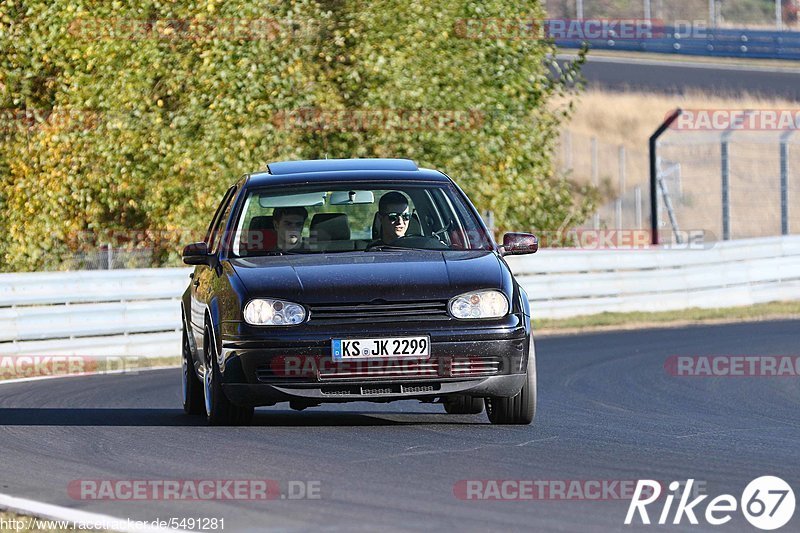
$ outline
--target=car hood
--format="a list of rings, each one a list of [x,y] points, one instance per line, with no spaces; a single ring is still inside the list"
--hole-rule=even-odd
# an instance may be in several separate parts
[[[232,259],[231,264],[251,297],[269,297],[282,298],[308,304],[366,302],[375,300],[400,301],[447,299],[466,291],[487,288],[502,289],[503,276],[501,263],[495,253],[484,251],[442,252],[409,250],[359,253],[270,256]]]

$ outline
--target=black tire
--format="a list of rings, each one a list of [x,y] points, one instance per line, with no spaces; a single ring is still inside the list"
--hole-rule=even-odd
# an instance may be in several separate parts
[[[491,424],[512,425],[524,425],[531,424],[535,418],[537,397],[537,388],[535,354],[533,339],[531,339],[527,368],[527,380],[521,391],[516,396],[508,398],[504,397],[489,397],[485,399],[487,414]]]
[[[182,380],[183,408],[185,413],[191,415],[201,415],[205,413],[203,385],[201,381],[197,376],[195,371],[188,339],[188,335],[184,324],[182,335]]]
[[[445,398],[443,403],[445,411],[449,414],[457,414],[461,415],[474,414],[479,414],[483,412],[484,408],[484,399],[479,397],[472,397],[464,395],[452,395]]]
[[[241,407],[234,404],[227,398],[222,387],[221,373],[217,364],[216,349],[208,328],[206,327],[204,338],[204,344],[206,357],[203,384],[205,413],[209,424],[217,426],[238,425],[250,425],[254,412],[254,407]]]

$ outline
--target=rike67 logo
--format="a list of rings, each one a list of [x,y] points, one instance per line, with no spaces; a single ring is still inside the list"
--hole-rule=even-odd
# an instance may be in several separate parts
[[[753,526],[762,530],[775,530],[787,524],[792,518],[795,508],[795,495],[790,485],[780,478],[773,476],[762,476],[751,481],[744,490],[739,501],[731,494],[723,494],[715,497],[707,502],[704,513],[701,513],[701,504],[709,495],[700,495],[691,500],[693,479],[688,479],[685,484],[674,481],[669,484],[669,492],[663,500],[663,506],[656,523],[662,525],[668,524],[672,514],[671,524],[679,525],[685,517],[690,524],[698,525],[698,515],[702,516],[709,525],[720,525],[728,523],[739,506],[746,520]],[[631,525],[637,512],[642,524],[651,525],[651,519],[647,507],[661,498],[662,485],[656,480],[639,480],[629,507],[624,524]],[[677,496],[679,500],[673,515],[672,506]],[[676,493],[683,487],[682,494]]]

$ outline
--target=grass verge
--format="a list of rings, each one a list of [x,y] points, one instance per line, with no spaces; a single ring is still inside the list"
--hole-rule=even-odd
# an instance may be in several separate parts
[[[621,145],[634,152],[639,151],[646,155],[648,138],[669,113],[679,107],[686,110],[795,110],[799,105],[789,99],[748,94],[724,94],[719,91],[712,93],[699,90],[687,90],[682,95],[656,94],[640,91],[615,91],[599,89],[589,89],[571,98],[575,106],[573,115],[566,126],[573,134],[596,138],[615,149]],[[636,168],[636,163],[628,169],[632,179],[641,174],[643,178],[648,176],[649,167],[644,166],[648,161],[646,157],[642,157],[641,168]],[[566,98],[553,102],[558,108],[565,108],[568,102]],[[616,167],[607,162],[612,173],[616,172]],[[601,167],[604,162],[601,155]]]
[[[107,357],[46,355],[22,355],[16,356],[10,355],[0,357],[0,381],[12,379],[87,374],[120,373],[134,374],[141,370],[157,367],[178,367],[181,363],[181,356],[143,357],[111,356]]]
[[[592,49],[589,54],[589,59],[595,57],[621,59],[632,59],[654,61],[665,63],[690,63],[697,64],[704,63],[713,66],[721,66],[769,68],[784,68],[790,70],[798,70],[798,62],[791,60],[752,58],[741,58],[714,56],[701,56],[631,51],[623,51]],[[574,56],[578,54],[578,49],[558,48],[559,56]]]
[[[757,321],[780,319],[800,319],[800,300],[789,302],[773,302],[743,307],[717,308],[708,309],[694,308],[682,310],[658,312],[606,312],[594,315],[586,315],[560,319],[534,319],[534,325],[537,335],[566,334],[593,331],[639,329],[654,327],[679,327],[687,325]]]

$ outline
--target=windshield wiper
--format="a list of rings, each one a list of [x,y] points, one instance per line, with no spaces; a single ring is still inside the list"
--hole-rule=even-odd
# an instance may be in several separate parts
[[[376,251],[395,251],[402,250],[425,251],[443,251],[439,249],[429,248],[423,248],[403,246],[381,245],[377,246],[370,247],[364,250],[365,252]]]
[[[374,251],[398,250],[409,249],[407,248],[401,247],[388,245],[379,245],[375,246],[369,247],[364,250],[365,252]]]
[[[301,254],[306,252],[290,250],[271,250],[269,251],[262,251],[255,254],[250,254],[241,257],[255,257],[272,256],[295,255]]]

